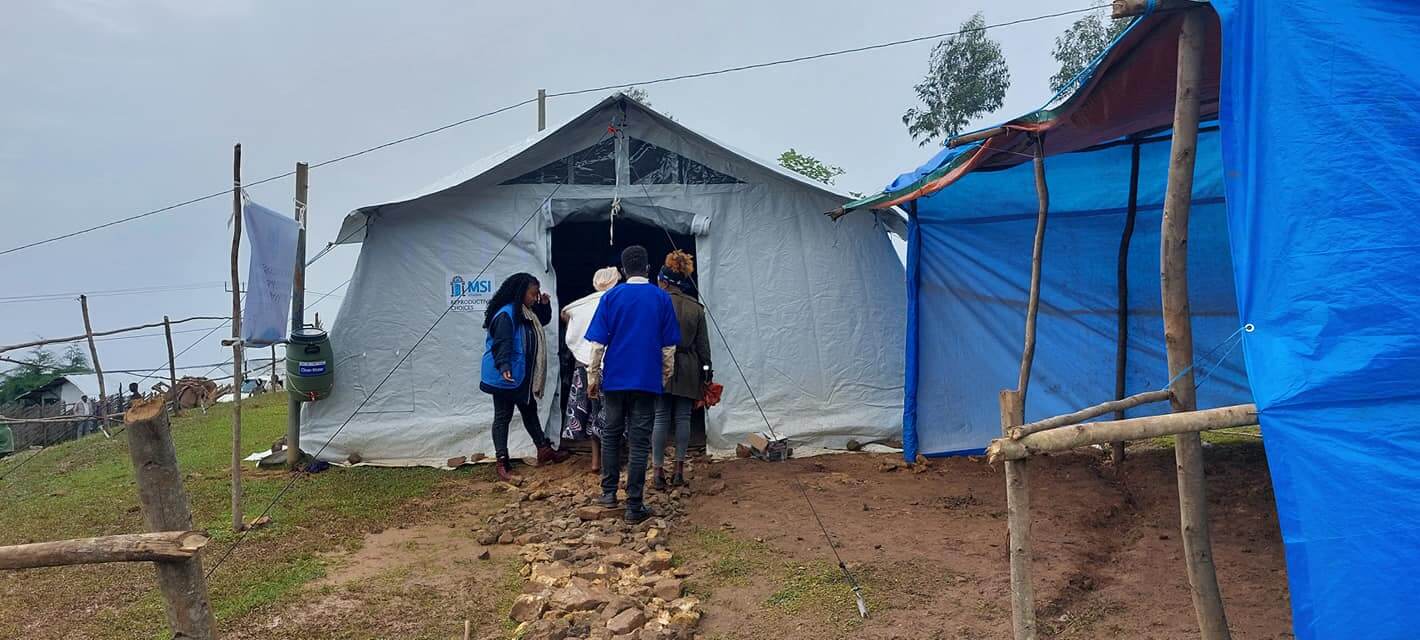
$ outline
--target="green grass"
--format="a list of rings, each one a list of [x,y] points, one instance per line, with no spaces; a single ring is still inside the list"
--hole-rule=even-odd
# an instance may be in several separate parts
[[[1208,431],[1200,432],[1200,436],[1203,442],[1213,445],[1224,446],[1246,444],[1255,444],[1261,442],[1261,432],[1259,427],[1253,426],[1228,429],[1224,431]],[[1161,436],[1148,440],[1151,446],[1167,449],[1173,449],[1175,436]]]
[[[307,583],[325,574],[321,553],[358,548],[367,530],[390,526],[400,504],[427,493],[449,474],[432,469],[383,469],[339,468],[299,479],[270,512],[273,524],[251,532],[208,582],[219,627],[288,598]],[[0,545],[143,531],[125,439],[98,436],[0,460],[0,475],[10,474],[0,484]],[[64,637],[125,638],[165,636],[165,623],[151,568],[129,564],[36,570],[0,575],[0,591],[8,595],[0,605],[0,637]],[[172,421],[173,437],[197,529],[207,529],[214,539],[203,556],[209,570],[238,536],[231,529],[229,469],[231,453],[231,407],[219,406],[204,415],[194,410]],[[243,408],[243,453],[266,448],[286,431],[286,402],[283,395],[273,394],[247,402]],[[244,510],[248,520],[259,514],[290,479],[288,473],[256,470],[244,465]],[[60,616],[68,622],[64,630],[31,628],[22,633],[25,622]],[[100,603],[89,616],[66,606],[65,602]],[[39,457],[15,467],[33,454]]]

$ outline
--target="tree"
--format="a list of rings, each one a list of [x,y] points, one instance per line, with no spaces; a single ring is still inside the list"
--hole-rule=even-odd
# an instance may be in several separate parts
[[[42,347],[34,348],[28,356],[17,358],[19,365],[0,374],[0,405],[12,402],[30,391],[44,386],[63,375],[73,373],[87,373],[91,371],[87,359],[77,345],[70,345],[61,356],[57,356],[51,351]]]
[[[1101,12],[1085,14],[1076,21],[1064,32],[1056,38],[1052,55],[1061,65],[1059,71],[1049,79],[1051,92],[1059,92],[1071,86],[1076,77],[1130,24],[1130,19],[1109,19]]]
[[[1010,84],[1010,74],[999,43],[986,35],[984,15],[979,12],[963,23],[958,33],[940,42],[934,47],[930,57],[928,75],[913,88],[925,108],[909,107],[902,119],[913,139],[923,146],[940,139],[944,143],[948,139],[959,134],[972,119],[1000,108]]]
[[[815,180],[832,186],[836,177],[844,174],[845,170],[840,167],[827,164],[807,154],[800,154],[795,149],[791,148],[779,156],[778,163],[785,168]]]

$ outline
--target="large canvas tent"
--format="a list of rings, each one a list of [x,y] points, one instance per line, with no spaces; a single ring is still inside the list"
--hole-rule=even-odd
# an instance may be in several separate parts
[[[696,253],[700,291],[709,311],[716,380],[726,386],[722,404],[706,413],[707,446],[728,449],[749,433],[766,431],[765,422],[796,446],[843,447],[851,438],[864,442],[894,439],[901,428],[903,271],[886,233],[901,218],[891,214],[831,222],[820,213],[851,198],[731,149],[618,93],[567,123],[472,166],[411,197],[359,209],[348,215],[338,239],[363,243],[354,275],[330,337],[336,356],[334,392],[305,410],[304,443],[330,443],[320,457],[388,465],[441,465],[450,457],[493,452],[490,434],[491,400],[478,389],[483,311],[499,281],[520,270],[537,275],[557,307],[591,291],[591,273],[615,262],[621,246],[645,244],[656,265],[673,246]],[[562,424],[556,392],[560,363],[549,360],[548,393],[540,404],[545,429],[555,440]],[[510,443],[514,456],[531,453],[529,438],[515,426]],[[546,328],[547,344],[560,345],[557,318]],[[410,349],[432,325],[432,331],[411,354]]]
[[[1413,463],[1420,445],[1420,406],[1413,387],[1420,375],[1420,247],[1409,237],[1420,198],[1419,73],[1411,61],[1420,55],[1420,6],[1381,0],[1266,2],[1259,0],[1214,0],[1206,33],[1199,104],[1206,120],[1199,135],[1188,255],[1198,380],[1220,359],[1223,364],[1200,386],[1200,406],[1252,398],[1262,427],[1286,552],[1295,631],[1298,638],[1410,638],[1420,626],[1416,581],[1420,560],[1420,478]],[[986,141],[949,149],[848,209],[901,204],[912,213],[909,235],[909,340],[906,421],[908,447],[934,453],[982,447],[1000,432],[995,390],[1013,385],[1024,290],[1021,214],[1033,198],[1028,161],[1032,137],[1043,133],[1052,213],[1047,236],[1035,393],[1026,404],[1027,421],[1111,397],[1117,273],[1135,146],[1139,165],[1135,246],[1128,255],[1128,392],[1164,383],[1158,305],[1159,192],[1171,121],[1175,54],[1181,12],[1159,10],[1136,21],[1082,76],[1078,85],[1043,108],[975,138]],[[1222,352],[1209,349],[1239,340],[1246,374]]]

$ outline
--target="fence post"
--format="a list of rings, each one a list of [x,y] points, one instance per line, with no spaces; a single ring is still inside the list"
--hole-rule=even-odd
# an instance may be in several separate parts
[[[99,391],[100,416],[98,421],[100,428],[107,437],[112,437],[107,428],[109,410],[103,372],[99,361],[87,303],[87,295],[80,295],[81,308],[87,342],[90,353],[92,365],[96,374]]]
[[[164,400],[137,400],[125,416],[127,440],[145,526],[149,532],[186,531],[192,530],[192,518],[177,461]],[[174,638],[197,640],[211,640],[214,636],[214,619],[208,599],[206,582],[199,553],[188,559],[155,563],[160,589],[164,598],[168,622]]]

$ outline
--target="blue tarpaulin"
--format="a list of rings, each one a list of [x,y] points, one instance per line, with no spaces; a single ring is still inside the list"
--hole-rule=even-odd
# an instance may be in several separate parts
[[[1254,401],[1258,407],[1286,553],[1295,636],[1302,639],[1420,638],[1420,319],[1420,247],[1413,221],[1420,204],[1420,3],[1385,0],[1213,0],[1202,90],[1204,114],[1217,117],[1200,133],[1190,230],[1189,271],[1200,407]],[[1140,139],[1137,225],[1129,253],[1128,394],[1162,387],[1168,382],[1159,305],[1159,219],[1168,159],[1173,47],[1179,12],[1154,14],[1137,21],[1085,75],[1077,93],[1009,124],[1007,136],[947,151],[855,206],[900,205],[909,210],[909,322],[904,439],[909,457],[979,450],[1000,432],[997,391],[1016,386],[1036,203],[1028,152],[1037,132],[1045,135],[1051,203],[1045,246],[1039,340],[1025,417],[1029,421],[1114,398],[1116,274],[1133,147]]]

